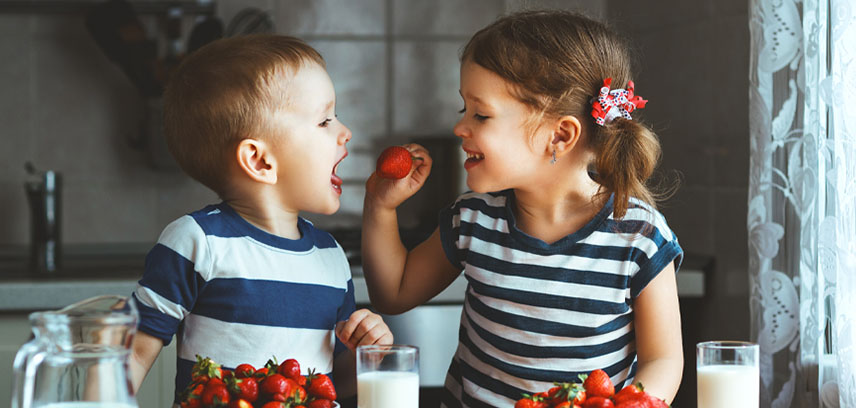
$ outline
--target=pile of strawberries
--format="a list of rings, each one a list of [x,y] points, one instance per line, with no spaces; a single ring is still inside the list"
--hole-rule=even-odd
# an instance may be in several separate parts
[[[268,360],[264,367],[256,369],[251,364],[240,364],[232,371],[223,368],[209,358],[203,358],[197,355],[197,360],[192,369],[192,381],[180,396],[180,408],[209,408],[213,407],[244,408],[331,408],[337,396],[331,379],[326,374],[316,374],[312,369],[307,376],[301,375],[300,365],[296,359],[289,359],[279,364],[275,358]]]
[[[589,375],[580,375],[581,383],[555,383],[555,387],[547,391],[530,395],[526,394],[515,403],[515,408],[656,408],[667,408],[668,406],[665,402],[645,392],[641,383],[629,385],[617,392],[608,374],[601,369],[592,371]]]

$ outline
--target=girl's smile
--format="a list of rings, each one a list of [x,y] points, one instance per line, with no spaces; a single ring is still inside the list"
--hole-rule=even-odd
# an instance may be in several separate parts
[[[468,149],[464,148],[467,158],[464,164],[464,169],[468,170],[480,164],[484,159],[484,154],[474,152]]]

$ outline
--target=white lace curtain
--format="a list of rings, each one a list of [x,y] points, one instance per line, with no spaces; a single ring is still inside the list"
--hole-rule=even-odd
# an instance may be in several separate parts
[[[750,303],[753,339],[761,345],[761,407],[856,407],[856,197],[856,58],[856,0],[750,0],[751,59],[750,64],[750,121],[751,143],[748,222],[750,250]]]

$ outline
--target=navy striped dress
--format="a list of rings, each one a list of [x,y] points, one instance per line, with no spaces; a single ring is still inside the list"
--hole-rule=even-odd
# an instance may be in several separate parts
[[[514,196],[512,190],[491,194],[466,193],[440,214],[440,233],[444,250],[449,260],[463,269],[468,284],[461,321],[458,347],[447,374],[444,407],[511,407],[522,394],[549,390],[555,381],[579,381],[577,376],[599,368],[605,370],[619,388],[633,379],[637,367],[633,320],[633,300],[658,273],[672,261],[678,269],[682,258],[682,249],[660,213],[638,200],[633,200],[624,218],[616,221],[612,213],[612,198],[590,222],[578,231],[550,245],[516,229],[512,211]]]
[[[301,239],[293,240],[269,234],[247,222],[224,202],[181,217],[167,226],[146,258],[145,272],[133,295],[138,301],[141,316],[139,330],[159,338],[167,345],[175,334],[178,342],[177,357],[176,391],[181,392],[190,381],[190,371],[197,354],[209,357],[228,369],[244,362],[259,367],[274,356],[280,361],[296,357],[304,372],[309,368],[325,373],[332,372],[334,355],[346,349],[334,336],[335,322],[347,319],[356,308],[349,265],[342,249],[332,236],[302,219],[297,219]]]

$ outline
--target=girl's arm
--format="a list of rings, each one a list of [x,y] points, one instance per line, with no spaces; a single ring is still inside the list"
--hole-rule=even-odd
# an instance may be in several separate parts
[[[683,368],[683,357],[679,306],[677,294],[676,275],[673,263],[669,263],[642,291],[634,301],[634,319],[638,364],[638,370],[634,381],[643,383],[646,392],[671,403],[680,385]]]
[[[409,252],[402,243],[399,234],[396,208],[405,200],[421,188],[430,173],[431,159],[427,151],[419,145],[405,145],[412,155],[421,158],[414,161],[414,168],[408,176],[399,180],[382,179],[376,173],[372,174],[366,184],[362,232],[362,264],[372,304],[380,313],[395,314],[404,312],[430,299],[450,284],[460,272],[446,257],[441,244],[438,229],[425,241]]]

